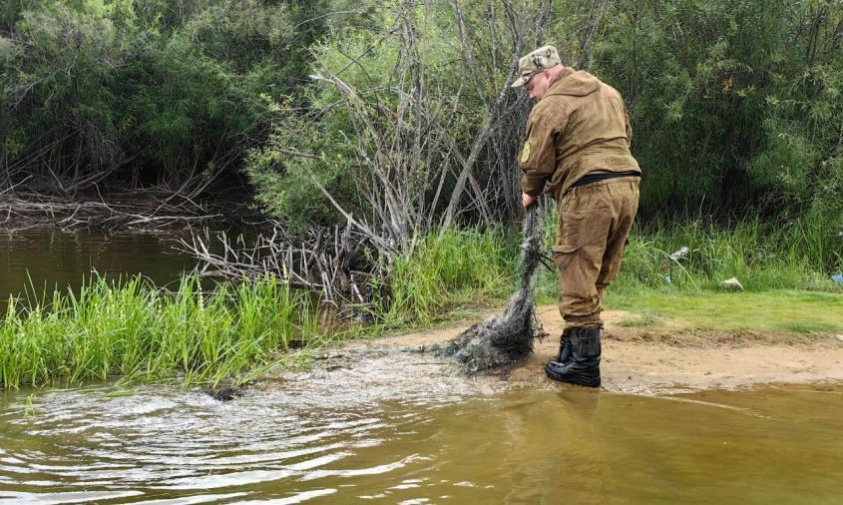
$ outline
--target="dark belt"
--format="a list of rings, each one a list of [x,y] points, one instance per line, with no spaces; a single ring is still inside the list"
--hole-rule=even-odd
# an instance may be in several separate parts
[[[628,171],[626,172],[610,172],[588,173],[576,181],[571,187],[577,187],[586,185],[609,179],[625,177],[640,177],[640,172]]]

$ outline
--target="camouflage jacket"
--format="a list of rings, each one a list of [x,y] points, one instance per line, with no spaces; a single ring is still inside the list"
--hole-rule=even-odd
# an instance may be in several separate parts
[[[591,171],[618,172],[634,171],[640,173],[640,169],[629,148],[632,133],[628,116],[621,95],[614,89],[587,72],[564,68],[547,90],[546,94],[533,108],[527,121],[526,138],[519,160],[522,171],[522,191],[536,198],[544,189],[559,198],[580,178]]]

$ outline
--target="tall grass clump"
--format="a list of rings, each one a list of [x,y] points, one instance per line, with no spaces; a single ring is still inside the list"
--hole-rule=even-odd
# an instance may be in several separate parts
[[[306,299],[270,276],[235,286],[222,284],[210,293],[203,292],[197,277],[184,278],[174,293],[160,291],[138,276],[116,286],[101,278],[92,279],[78,293],[54,291],[51,296],[27,303],[19,299],[11,299],[5,317],[0,323],[0,388],[111,379],[118,376],[136,379],[153,379],[177,377],[188,384],[243,380],[255,368],[270,362],[274,354],[289,347],[291,340],[308,336],[314,327],[312,313]]]
[[[388,300],[382,303],[383,319],[387,325],[394,325],[430,322],[453,306],[486,301],[508,295],[515,287],[517,251],[517,233],[504,229],[480,230],[450,230],[440,234],[430,234],[422,238],[410,255],[396,258],[392,268]]]
[[[747,290],[792,289],[843,291],[843,286],[830,282],[831,275],[843,271],[843,222],[820,212],[809,212],[793,218],[781,217],[770,223],[758,215],[721,224],[705,217],[679,219],[675,222],[662,219],[638,220],[623,254],[621,272],[609,292],[638,290],[646,288],[696,290],[720,289],[722,281],[735,276]],[[558,278],[556,273],[540,268],[536,284],[537,298],[545,302],[558,296]],[[546,212],[543,231],[544,250],[549,251],[556,238],[557,221],[555,210],[551,204]],[[689,249],[688,255],[675,255],[683,246]]]
[[[669,286],[687,289],[717,289],[724,280],[735,277],[749,290],[786,289],[839,290],[829,279],[841,266],[840,255],[843,250],[843,238],[825,222],[810,214],[784,223],[766,223],[758,216],[723,225],[699,219],[678,223],[652,222],[637,226],[624,253],[622,272],[618,282],[623,287],[646,286],[650,287]],[[679,257],[674,254],[683,246],[689,249],[688,255]]]

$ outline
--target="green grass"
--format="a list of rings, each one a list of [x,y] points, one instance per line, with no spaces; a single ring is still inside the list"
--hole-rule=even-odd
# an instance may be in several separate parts
[[[0,387],[11,387],[104,380],[119,376],[128,381],[176,378],[187,384],[246,381],[272,363],[278,351],[287,349],[293,339],[315,338],[315,319],[308,301],[270,277],[236,286],[221,284],[211,293],[204,293],[197,278],[185,278],[174,293],[159,291],[137,276],[117,286],[97,277],[76,293],[58,291],[39,300],[11,300],[5,317],[0,322]]]
[[[670,319],[683,328],[690,329],[728,331],[732,332],[746,330],[757,332],[784,333],[828,333],[843,332],[843,295],[835,294],[777,290],[764,292],[709,292],[705,291],[687,292],[641,289],[636,292],[609,293],[606,300],[606,308],[626,310],[634,314],[645,314],[642,318],[629,317],[631,321],[650,319],[652,324],[665,319]]]
[[[371,309],[377,324],[330,329],[330,335],[319,335],[312,301],[267,277],[256,282],[222,284],[210,293],[203,291],[197,278],[185,278],[174,293],[161,291],[137,277],[116,286],[96,278],[78,293],[57,292],[38,300],[13,300],[0,324],[0,388],[122,378],[124,382],[177,379],[187,384],[248,381],[282,360],[287,366],[307,362],[309,352],[281,355],[296,340],[305,340],[311,348],[345,338],[378,335],[389,329],[425,326],[451,319],[469,309],[503,305],[516,288],[520,230],[502,228],[484,231],[464,230],[422,237],[410,256],[393,259],[391,279],[376,288]],[[609,288],[606,306],[631,312],[620,325],[639,328],[676,320],[690,329],[784,333],[843,333],[843,285],[831,283],[830,274],[843,266],[837,237],[829,236],[819,222],[808,220],[788,223],[778,229],[750,219],[726,229],[699,221],[673,225],[653,224],[635,229],[625,253],[620,278]],[[541,268],[534,281],[538,303],[555,303],[558,291],[557,273]],[[543,235],[548,251],[555,235],[556,217],[551,211],[545,217]],[[720,281],[736,276],[748,290],[744,292],[727,292],[719,288]],[[669,253],[687,244],[691,251],[687,258],[672,260]]]
[[[843,286],[830,281],[831,274],[842,267],[843,241],[826,222],[809,216],[775,225],[754,218],[720,226],[701,218],[681,223],[654,222],[634,229],[625,252],[620,276],[610,288],[607,305],[627,309],[634,313],[622,323],[631,327],[654,325],[662,318],[680,318],[702,329],[751,329],[774,332],[838,332],[843,321]],[[419,243],[413,255],[396,261],[391,285],[392,305],[384,304],[379,319],[391,327],[427,325],[447,317],[459,308],[503,304],[516,289],[518,245],[521,231],[514,228],[486,231],[453,231],[440,236],[429,236]],[[555,303],[558,295],[558,280],[556,272],[540,268],[534,281],[537,301],[544,304]],[[543,240],[547,251],[554,240],[558,220],[551,206],[547,206],[543,218]],[[736,276],[747,290],[739,293],[723,291],[720,282]],[[669,254],[683,246],[689,246],[689,256],[674,260]]]
[[[514,232],[500,229],[482,232],[471,230],[452,230],[440,235],[431,234],[422,239],[410,256],[395,259],[387,296],[379,300],[377,319],[383,321],[387,327],[430,324],[465,305],[477,306],[505,299],[511,292],[516,275],[519,238]]]
[[[736,277],[748,291],[760,291],[772,289],[799,289],[821,291],[843,292],[843,286],[831,282],[830,276],[843,270],[843,237],[838,236],[838,229],[816,216],[810,215],[798,219],[780,222],[764,223],[757,217],[722,225],[701,219],[677,224],[653,223],[635,228],[624,255],[623,274],[619,283],[655,287],[669,285],[690,289],[717,289],[723,280]],[[669,254],[683,246],[689,247],[691,253],[685,258],[673,260]]]
[[[221,283],[210,293],[203,291],[197,279],[185,278],[173,293],[161,292],[138,277],[116,286],[102,279],[95,279],[78,293],[56,292],[37,300],[12,300],[5,318],[0,321],[0,388],[120,378],[125,384],[173,377],[187,384],[230,382],[242,382],[260,374],[275,362],[291,367],[308,361],[309,352],[278,355],[303,336],[314,347],[345,338],[378,336],[386,329],[433,324],[468,306],[496,303],[508,296],[516,272],[517,242],[501,229],[484,232],[464,231],[427,236],[418,243],[413,255],[395,260],[390,284],[376,290],[382,297],[375,300],[376,325],[334,328],[325,335],[319,332],[312,305],[300,294],[278,285],[273,277],[234,285]]]

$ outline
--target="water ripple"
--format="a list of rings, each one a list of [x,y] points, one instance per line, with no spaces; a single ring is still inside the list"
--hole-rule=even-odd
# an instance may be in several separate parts
[[[139,389],[133,396],[109,396],[109,388],[95,387],[43,393],[34,400],[35,415],[28,414],[23,393],[0,408],[0,504],[138,503],[151,504],[188,504],[229,502],[263,504],[299,503],[336,493],[337,488],[315,488],[305,483],[327,478],[342,478],[390,473],[419,458],[417,454],[403,456],[391,462],[360,466],[360,461],[344,464],[361,450],[376,447],[417,422],[425,422],[423,408],[412,414],[391,415],[376,403],[359,403],[347,410],[313,408],[313,403],[292,401],[289,394],[256,392],[229,404],[218,402],[199,392],[147,387]],[[277,490],[267,495],[253,492],[257,487]]]
[[[442,396],[455,404],[433,402],[447,378],[423,377],[418,373],[390,390],[387,377],[371,377],[357,386],[343,382],[343,374],[310,383],[287,384],[288,390],[252,388],[244,397],[223,404],[201,392],[155,386],[138,388],[132,396],[111,396],[112,388],[96,387],[61,391],[5,393],[0,405],[0,505],[74,503],[172,505],[245,503],[267,505],[313,502],[478,503],[513,501],[552,503],[561,488],[571,503],[726,503],[745,495],[749,501],[799,503],[804,496],[818,497],[817,503],[836,503],[843,478],[843,443],[838,435],[843,427],[843,412],[836,394],[796,394],[775,390],[754,394],[724,392],[664,399],[599,393],[570,388],[557,391],[517,391],[498,396],[471,395],[467,380]],[[663,493],[665,500],[653,500],[652,489]]]

